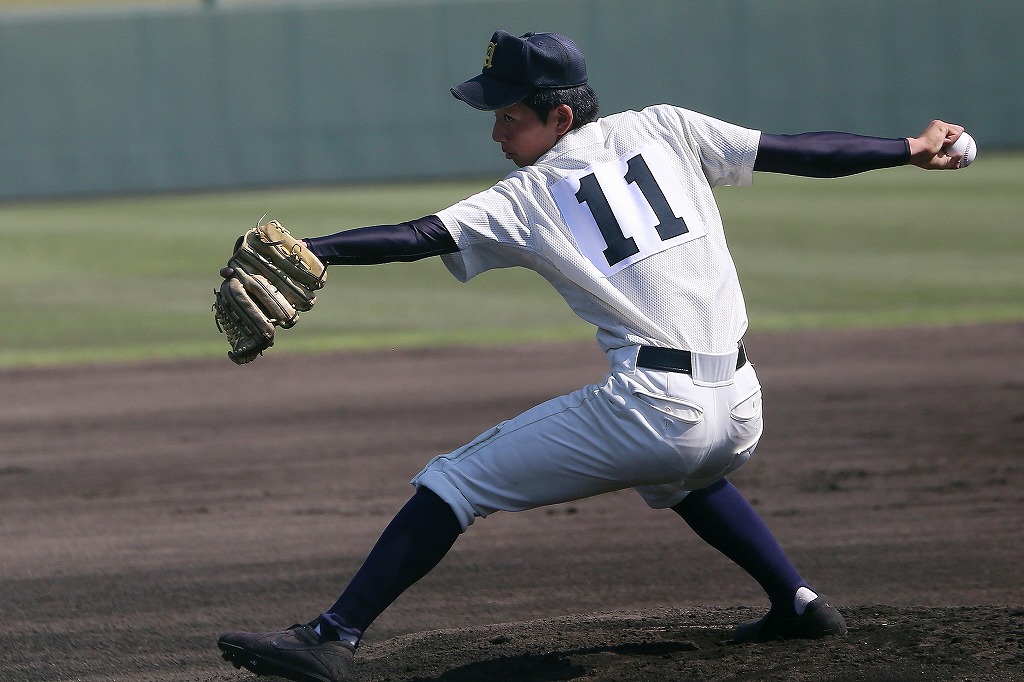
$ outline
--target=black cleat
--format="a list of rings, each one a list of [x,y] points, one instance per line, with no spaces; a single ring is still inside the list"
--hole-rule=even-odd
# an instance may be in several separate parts
[[[287,630],[261,633],[235,632],[226,633],[219,638],[218,643],[223,658],[238,668],[242,667],[259,676],[268,675],[280,677],[295,682],[339,682],[350,679],[354,664],[354,645],[349,641],[327,640],[323,639],[308,625],[294,625]]]
[[[809,639],[845,635],[848,630],[844,619],[840,612],[828,603],[824,596],[819,596],[808,604],[802,615],[784,615],[773,609],[760,619],[743,624],[736,628],[732,642],[736,644],[762,642],[786,639]]]

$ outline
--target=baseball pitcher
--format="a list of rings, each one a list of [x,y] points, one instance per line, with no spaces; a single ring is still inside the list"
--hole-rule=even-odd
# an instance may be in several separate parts
[[[797,571],[758,514],[726,477],[750,458],[762,434],[762,390],[743,341],[748,316],[713,190],[720,185],[751,185],[755,171],[830,178],[908,164],[930,169],[957,168],[963,156],[948,149],[963,134],[963,127],[934,120],[919,137],[889,139],[831,132],[773,136],[668,104],[598,117],[598,97],[589,86],[584,56],[570,38],[552,33],[511,34],[498,30],[488,43],[482,73],[452,89],[454,97],[494,116],[491,137],[517,169],[490,188],[426,217],[395,225],[370,226],[305,240],[294,239],[278,222],[258,225],[239,241],[217,293],[216,316],[229,337],[234,362],[250,362],[273,343],[275,329],[294,325],[299,310],[309,310],[329,266],[407,261],[436,256],[463,282],[494,268],[521,266],[543,275],[576,314],[593,325],[610,369],[603,381],[546,402],[497,425],[461,447],[433,458],[411,481],[415,490],[335,603],[307,623],[276,632],[227,632],[217,642],[226,660],[255,673],[326,682],[352,678],[356,649],[365,630],[401,593],[427,574],[475,521],[498,511],[522,511],[633,487],[652,509],[672,509],[702,538],[735,562],[763,587],[770,606],[764,617],[735,628],[736,643],[844,635],[848,629],[840,612]]]

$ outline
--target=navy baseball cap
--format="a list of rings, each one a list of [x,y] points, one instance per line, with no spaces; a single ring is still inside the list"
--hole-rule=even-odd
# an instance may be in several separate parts
[[[491,111],[510,106],[522,100],[539,88],[559,89],[583,85],[588,81],[584,55],[571,39],[555,33],[527,33],[519,38],[500,30],[494,33],[488,46],[481,74],[451,89],[453,95],[476,109]]]

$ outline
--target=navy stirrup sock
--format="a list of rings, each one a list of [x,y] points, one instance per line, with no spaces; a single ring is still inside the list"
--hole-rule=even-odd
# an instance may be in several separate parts
[[[461,533],[462,528],[450,506],[428,488],[420,487],[387,527],[361,567],[335,604],[321,618],[341,632],[360,637],[373,621],[404,591],[434,568],[447,553]]]
[[[400,594],[430,571],[446,555],[462,530],[452,509],[432,491],[421,487],[390,523],[360,569],[334,605],[323,614],[323,620],[341,632],[360,637],[369,626]],[[791,614],[794,607],[793,596],[799,587],[809,587],[796,570],[762,519],[731,483],[723,479],[708,487],[691,493],[673,509],[703,540],[720,551],[754,578],[766,592],[774,607]]]
[[[702,539],[738,565],[756,580],[766,592],[774,608],[789,614],[795,613],[794,596],[799,587],[810,587],[799,574],[765,523],[738,490],[724,478],[705,488],[690,492],[684,500],[672,508]]]

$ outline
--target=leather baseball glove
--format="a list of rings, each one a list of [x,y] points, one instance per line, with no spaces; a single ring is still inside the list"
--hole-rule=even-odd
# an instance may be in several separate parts
[[[260,222],[237,239],[233,255],[220,273],[224,279],[219,288],[214,290],[215,300],[212,308],[218,329],[227,336],[231,349],[227,356],[238,365],[250,362],[274,344],[275,327],[290,328],[298,321],[299,311],[309,311],[315,302],[315,292],[323,287],[327,277],[326,267],[301,241],[295,238],[277,220],[264,224]]]

